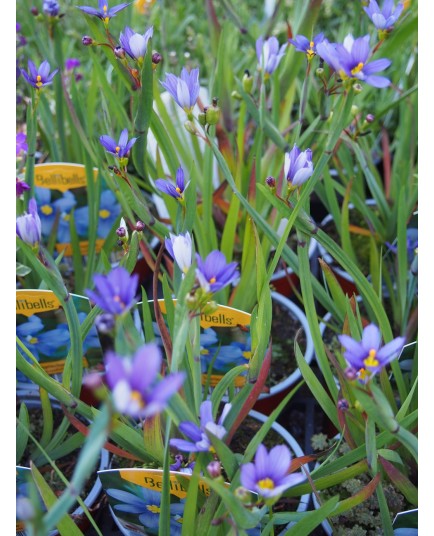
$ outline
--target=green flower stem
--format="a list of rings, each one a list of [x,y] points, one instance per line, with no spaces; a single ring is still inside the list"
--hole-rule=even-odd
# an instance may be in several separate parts
[[[36,114],[38,98],[38,92],[33,89],[32,100],[32,105],[27,107],[26,119],[27,131],[27,140],[28,148],[26,160],[25,175],[25,181],[31,188],[23,194],[27,204],[30,198],[34,196],[34,169],[35,163],[36,141],[36,137],[37,123]]]
[[[60,73],[55,77],[54,82],[55,98],[57,131],[60,139],[61,155],[63,161],[68,161],[68,156],[65,129],[65,119],[63,97],[63,84],[62,71],[64,63],[62,47],[62,37],[64,33],[57,23],[53,28],[54,50],[56,63]]]

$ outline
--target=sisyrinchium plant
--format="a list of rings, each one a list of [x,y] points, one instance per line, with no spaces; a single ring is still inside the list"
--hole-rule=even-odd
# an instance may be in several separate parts
[[[19,506],[29,534],[44,536],[53,528],[74,533],[66,515],[96,462],[96,449],[104,446],[142,466],[163,469],[163,492],[158,501],[160,535],[175,528],[183,534],[309,534],[316,526],[376,497],[383,534],[392,534],[392,522],[385,494],[387,485],[397,488],[410,508],[416,507],[417,435],[417,131],[414,127],[417,102],[417,5],[383,2],[258,3],[235,6],[229,1],[179,3],[175,11],[163,3],[148,2],[146,17],[140,15],[144,2],[114,4],[96,0],[89,6],[44,2],[31,10],[19,1],[17,79],[20,101],[17,107],[17,280],[21,289],[51,289],[65,312],[69,339],[62,376],[52,378],[38,362],[37,336],[41,333],[34,320],[17,332],[17,369],[39,388],[44,402],[44,432],[38,448],[52,462],[66,425],[50,430],[50,400],[59,400],[71,420],[75,412],[93,422],[67,490],[56,500],[32,465],[32,474],[46,507],[33,495]],[[317,370],[305,362],[296,341],[295,350],[303,380],[347,448],[296,459],[284,445],[266,445],[266,435],[297,389],[285,396],[242,453],[231,443],[260,394],[273,363],[272,318],[270,281],[280,263],[294,271],[300,282],[294,292],[306,314],[316,350]],[[211,390],[203,381],[213,366],[241,350],[220,343],[214,330],[201,332],[201,316],[212,316],[223,305],[251,314],[248,357],[225,373]],[[70,189],[57,194],[41,186],[34,166],[45,163],[83,164],[88,204],[81,206]],[[83,352],[89,332],[97,327],[103,343],[105,376],[83,371]],[[168,475],[180,469],[190,476],[180,529],[180,512],[170,506]],[[320,507],[297,513],[280,509],[287,499],[314,492]],[[71,292],[89,297],[93,308],[83,322],[70,299]],[[336,263],[351,277],[358,296],[347,295],[332,269]],[[321,277],[317,277],[307,250],[314,239],[322,246]],[[121,501],[120,508],[144,508],[141,496],[110,494]],[[22,404],[18,424],[20,451],[31,427]],[[317,206],[332,216],[336,233],[320,226]],[[319,324],[326,310],[333,341],[325,340]],[[92,406],[79,398],[84,384],[99,401]],[[349,497],[338,497],[334,485],[348,483]],[[359,474],[364,485],[356,490],[350,484]],[[72,257],[57,246],[70,242]],[[308,462],[323,459],[309,475]],[[86,251],[79,246],[82,235],[88,239]],[[199,481],[205,482],[210,495],[202,493]],[[212,359],[201,359],[212,346]],[[320,491],[331,491],[323,503]]]

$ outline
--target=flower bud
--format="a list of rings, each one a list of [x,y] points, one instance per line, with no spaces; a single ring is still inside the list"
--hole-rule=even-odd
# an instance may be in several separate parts
[[[119,247],[123,247],[124,244],[122,240],[118,240],[117,243],[117,244]]]
[[[365,120],[369,123],[373,123],[375,120],[375,116],[372,114],[367,114]]]
[[[235,90],[233,92],[232,90],[231,97],[237,100],[242,100],[242,95],[241,97],[240,93]]]
[[[245,70],[245,72],[242,81],[243,88],[246,93],[250,94],[252,90],[253,86],[253,78],[248,70]]]
[[[162,60],[162,55],[157,52],[154,52],[152,55],[152,63],[155,65],[159,64]]]
[[[234,490],[234,494],[240,501],[245,503],[249,503],[251,499],[251,495],[249,491],[245,488],[241,486],[240,486]]]
[[[337,407],[342,411],[347,411],[349,408],[349,404],[347,400],[344,398],[342,398],[338,400]]]
[[[359,112],[359,107],[356,105],[352,105],[351,108],[351,114],[353,117],[357,116],[357,115]]]
[[[272,176],[268,176],[265,181],[268,186],[273,189],[277,188],[276,187],[276,181]]]
[[[82,37],[82,43],[84,46],[88,46],[93,45],[93,39],[89,36],[86,35]]]
[[[127,233],[126,234],[126,229],[123,227],[119,227],[116,231],[117,236],[121,238],[125,237]]]
[[[39,12],[37,7],[33,6],[32,5],[31,11],[30,9],[31,14],[35,16],[39,15]]]
[[[202,112],[198,114],[198,120],[200,125],[204,127],[206,124],[206,114],[203,112]]]
[[[185,129],[190,133],[194,135],[197,135],[198,133],[197,129],[193,121],[187,120],[184,124]]]
[[[354,88],[355,93],[361,93],[363,89],[362,85],[358,83],[357,83],[353,85],[353,90]]]
[[[345,376],[348,380],[352,381],[357,379],[357,372],[354,368],[350,367],[347,367],[344,372]]]
[[[212,105],[204,109],[205,114],[206,122],[209,125],[215,125],[219,121],[220,115],[220,109],[217,104],[218,103],[218,99],[217,98],[213,98],[212,103]]]
[[[124,49],[120,46],[116,46],[113,51],[115,56],[120,59],[124,59],[126,55],[126,53]]]
[[[135,228],[135,230],[139,232],[143,232],[145,228],[145,224],[141,221],[139,219],[136,223]]]
[[[320,67],[318,67],[315,72],[316,76],[321,79],[323,78],[324,74],[324,68]]]
[[[210,462],[207,466],[207,470],[211,477],[212,478],[218,478],[221,474],[221,465],[219,461],[214,460]]]

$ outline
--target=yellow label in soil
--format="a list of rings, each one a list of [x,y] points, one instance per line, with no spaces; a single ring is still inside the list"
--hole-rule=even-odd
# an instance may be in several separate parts
[[[16,313],[28,316],[47,311],[58,309],[61,305],[60,301],[52,291],[31,290],[25,291],[18,290],[16,293]]]
[[[39,164],[35,165],[35,171],[34,180],[35,186],[40,187],[59,190],[63,192],[76,188],[85,187],[87,183],[85,166],[81,164],[67,163],[47,163],[45,164]],[[98,169],[93,167],[94,179],[96,180],[98,173]]]
[[[202,313],[200,319],[200,326],[204,328],[215,327],[233,327],[246,326],[250,325],[251,318],[250,314],[227,306],[219,305],[215,312],[208,314]],[[158,300],[160,308],[164,315],[166,312],[166,308],[164,300]],[[177,300],[173,300],[175,306]]]
[[[40,364],[43,369],[50,375],[63,373],[66,359],[61,359],[59,360],[53,361],[49,361],[41,362]],[[88,368],[89,364],[86,358],[84,356],[83,358],[83,367]]]
[[[163,488],[163,472],[158,470],[131,470],[125,469],[127,470],[120,470],[119,473],[122,479],[148,489],[161,492]],[[187,497],[187,489],[182,482],[190,479],[190,475],[183,473],[179,473],[171,472],[170,477],[170,493],[182,499]],[[199,482],[199,488],[206,496],[210,496],[210,489],[201,479]]]

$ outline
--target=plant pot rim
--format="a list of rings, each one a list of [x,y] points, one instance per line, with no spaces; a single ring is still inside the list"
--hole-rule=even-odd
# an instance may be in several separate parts
[[[301,324],[305,333],[306,341],[306,350],[304,354],[305,363],[310,364],[314,356],[314,345],[312,337],[310,333],[309,325],[306,317],[301,308],[280,293],[272,291],[270,296],[276,301],[290,310]],[[263,400],[278,394],[287,389],[302,379],[302,375],[298,367],[289,375],[289,376],[279,383],[271,387],[269,393],[261,393],[257,400]]]

